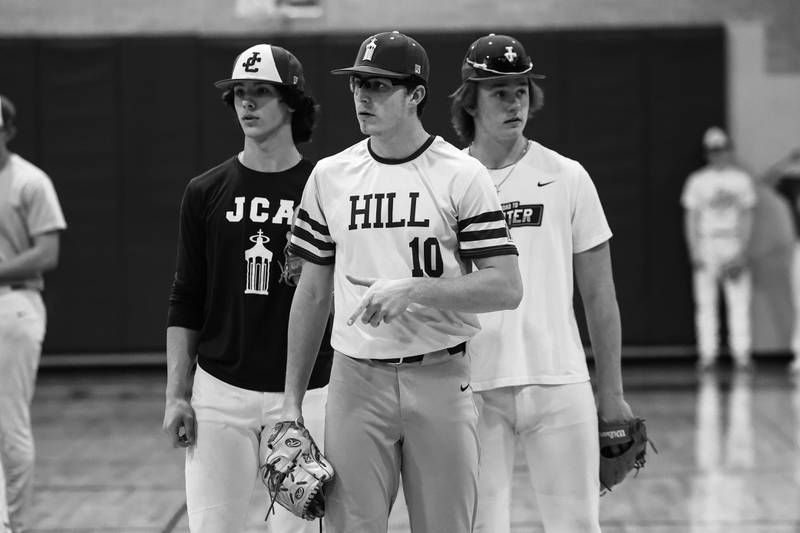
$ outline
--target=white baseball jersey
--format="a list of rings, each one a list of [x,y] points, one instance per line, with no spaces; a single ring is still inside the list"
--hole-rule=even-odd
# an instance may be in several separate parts
[[[0,172],[0,262],[17,256],[34,246],[34,237],[48,232],[66,230],[66,222],[56,192],[50,179],[43,171],[17,154],[12,153],[6,165]],[[20,282],[30,289],[40,290],[44,288],[43,276],[40,272]]]
[[[405,313],[388,324],[382,323],[376,328],[358,321],[347,327],[346,320],[356,308],[367,288],[351,284],[344,276],[396,279],[412,277],[457,277],[472,271],[470,259],[518,253],[510,240],[497,197],[486,169],[477,161],[440,138],[432,136],[417,152],[402,160],[388,160],[373,154],[366,139],[347,149],[318,163],[306,184],[291,242],[291,251],[317,264],[334,264],[334,320],[331,343],[336,350],[355,358],[389,358],[419,354],[454,346],[472,337],[481,328],[474,313],[448,311],[412,304]]]
[[[573,308],[573,255],[590,249],[608,240],[612,235],[593,183],[582,165],[530,140],[527,152],[515,167],[489,171],[496,183],[502,183],[498,193],[513,240],[519,250],[519,262],[524,288],[523,299],[518,309],[481,314],[482,330],[468,344],[468,352],[472,360],[472,388],[477,391],[528,384],[560,384],[581,382],[589,379],[586,359]]]
[[[681,201],[684,208],[699,211],[698,230],[701,239],[736,238],[740,237],[740,225],[742,221],[742,213],[756,204],[756,196],[752,180],[745,172],[733,167],[718,169],[707,166],[690,175],[683,189]]]

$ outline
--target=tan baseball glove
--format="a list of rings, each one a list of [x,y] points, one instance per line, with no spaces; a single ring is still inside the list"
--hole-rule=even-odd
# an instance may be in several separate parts
[[[261,468],[263,481],[267,488],[271,499],[267,518],[276,502],[300,518],[311,520],[324,516],[325,504],[323,488],[334,476],[333,467],[322,454],[308,431],[303,425],[302,418],[294,421],[281,421],[275,425],[270,436],[262,446],[264,462]]]

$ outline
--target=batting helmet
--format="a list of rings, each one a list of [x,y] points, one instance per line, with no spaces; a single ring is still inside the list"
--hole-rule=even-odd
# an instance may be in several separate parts
[[[474,41],[469,47],[461,67],[461,74],[462,82],[469,81],[480,81],[511,77],[522,77],[544,79],[544,75],[534,73],[532,61],[521,44],[515,38],[505,35],[490,34]]]

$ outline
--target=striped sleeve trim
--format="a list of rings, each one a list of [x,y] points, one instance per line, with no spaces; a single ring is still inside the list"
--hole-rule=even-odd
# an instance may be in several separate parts
[[[503,225],[505,225],[505,218],[502,211],[491,211],[458,221],[458,229],[460,233],[463,230],[473,224],[489,223],[499,221],[503,221]]]
[[[330,234],[327,226],[318,222],[311,217],[306,210],[301,208],[298,212],[298,219],[306,223],[310,228],[312,230],[322,235],[330,237]]]
[[[320,257],[305,249],[292,243],[289,246],[290,253],[316,264],[323,265],[331,265],[335,263],[335,256]]]
[[[468,254],[477,250],[488,249],[509,244],[509,234],[504,214],[500,211],[493,211],[483,213],[459,222],[459,232],[458,236],[460,252]]]
[[[323,264],[328,264],[334,262],[335,248],[335,244],[331,239],[327,226],[322,224],[310,217],[307,211],[300,209],[292,233],[291,242],[293,247],[297,250],[302,250],[306,255],[302,253],[296,252],[298,256],[302,257],[312,262]]]
[[[508,255],[519,255],[516,247],[512,244],[507,244],[505,245],[495,246],[477,249],[465,250],[461,249],[460,253],[461,257],[472,259]]]
[[[504,239],[508,237],[507,229],[504,227],[500,228],[476,231],[462,231],[458,237],[461,242],[486,240],[489,239],[504,238]]]
[[[298,225],[297,224],[293,230],[293,235],[315,247],[321,251],[332,251],[335,249],[335,245],[329,241],[325,241],[315,238],[313,234]]]

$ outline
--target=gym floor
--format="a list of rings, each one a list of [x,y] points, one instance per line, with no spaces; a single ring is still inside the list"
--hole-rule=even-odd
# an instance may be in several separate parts
[[[649,451],[646,467],[600,500],[603,533],[784,533],[800,531],[800,386],[787,371],[786,360],[759,360],[753,372],[735,372],[724,362],[713,372],[697,373],[692,359],[653,358],[625,361],[626,397],[636,413],[647,419],[649,433],[659,452]],[[183,485],[183,451],[171,449],[161,431],[165,374],[163,367],[61,369],[44,366],[40,371],[33,407],[33,421],[37,445],[37,464],[34,508],[30,533],[187,532]],[[520,459],[514,474],[513,533],[542,532],[535,501],[528,482],[528,468]],[[252,501],[248,532],[262,531],[267,495],[259,481]],[[390,518],[390,533],[410,532],[402,492]]]

